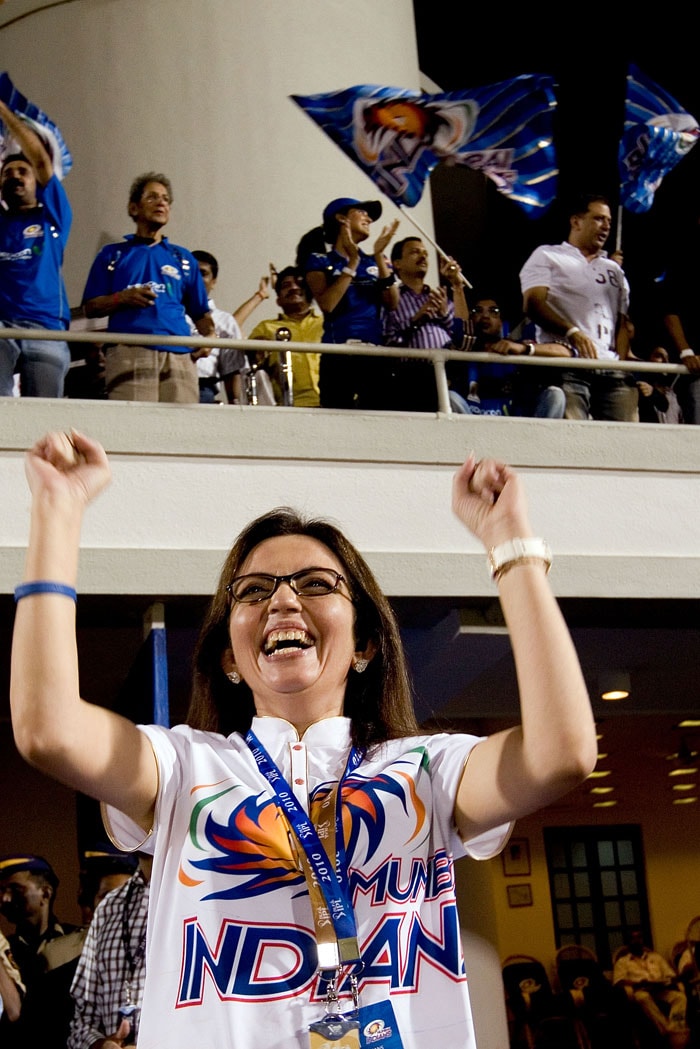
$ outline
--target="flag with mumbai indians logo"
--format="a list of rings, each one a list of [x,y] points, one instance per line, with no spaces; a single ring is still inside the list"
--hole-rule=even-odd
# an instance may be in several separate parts
[[[39,137],[50,155],[56,176],[61,179],[71,170],[73,162],[71,154],[67,147],[60,130],[50,118],[16,89],[7,73],[0,74],[0,98],[15,114],[26,122]],[[19,146],[10,136],[2,121],[0,119],[0,162],[8,153],[19,152]]]
[[[462,164],[479,171],[495,183],[498,190],[516,202],[530,215],[540,214],[554,199],[558,174],[553,142],[554,82],[550,76],[526,74],[507,81],[478,88],[432,94],[390,87],[359,85],[332,93],[291,97],[353,161],[359,165],[388,197],[398,205],[412,206],[419,202],[429,175],[440,161]]]
[[[634,65],[630,65],[627,80],[624,130],[619,149],[619,166],[621,182],[620,198],[623,206],[636,213],[646,212],[651,208],[656,190],[663,179],[693,147],[700,133],[696,119],[686,112],[675,99]]]

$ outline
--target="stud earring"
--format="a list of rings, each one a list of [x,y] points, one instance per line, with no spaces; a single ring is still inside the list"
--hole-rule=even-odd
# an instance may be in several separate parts
[[[241,677],[237,670],[232,670],[226,674],[227,678],[232,684],[237,685],[241,683]]]
[[[364,658],[359,658],[355,660],[353,665],[353,669],[359,674],[363,673],[367,668],[369,664],[369,660]]]

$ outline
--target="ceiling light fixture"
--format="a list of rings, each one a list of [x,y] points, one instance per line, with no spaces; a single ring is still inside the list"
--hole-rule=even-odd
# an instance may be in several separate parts
[[[600,697],[604,700],[609,701],[621,700],[629,697],[631,688],[630,676],[628,672],[620,670],[614,670],[612,671],[603,671],[599,673],[598,681]]]

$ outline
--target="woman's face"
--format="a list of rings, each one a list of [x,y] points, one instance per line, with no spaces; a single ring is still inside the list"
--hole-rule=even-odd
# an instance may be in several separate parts
[[[342,713],[346,680],[355,652],[354,624],[355,612],[346,581],[342,581],[336,591],[322,596],[300,597],[287,582],[281,583],[270,598],[252,603],[233,602],[229,622],[231,647],[236,668],[253,693],[257,714],[282,717],[296,725]],[[244,562],[237,576],[259,573],[277,576],[287,575],[309,568],[328,568],[344,575],[343,565],[324,544],[308,536],[292,535],[271,538],[259,544]]]
[[[355,243],[359,243],[368,238],[370,234],[371,226],[371,220],[367,211],[362,208],[349,208],[346,219],[349,231],[352,238]]]

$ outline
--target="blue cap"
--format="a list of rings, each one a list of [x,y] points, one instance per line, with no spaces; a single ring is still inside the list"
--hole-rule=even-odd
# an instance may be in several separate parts
[[[372,221],[376,221],[382,214],[382,205],[380,201],[362,201],[352,198],[337,198],[329,203],[323,211],[323,223],[325,224],[338,213],[346,212],[352,208],[358,208],[366,211]]]
[[[0,881],[17,873],[27,872],[32,873],[39,873],[45,876],[54,886],[58,886],[58,879],[51,865],[41,856],[26,853],[5,856],[0,859]]]

